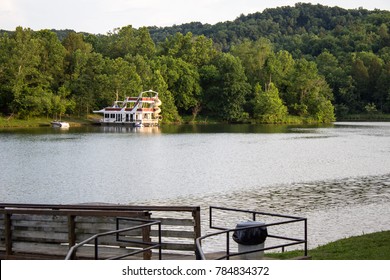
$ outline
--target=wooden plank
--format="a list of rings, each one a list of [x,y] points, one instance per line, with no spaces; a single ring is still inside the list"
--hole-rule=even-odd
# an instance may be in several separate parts
[[[194,251],[195,249],[195,244],[189,244],[173,243],[169,243],[163,242],[162,245],[162,249],[169,250],[187,251]]]
[[[200,211],[200,206],[147,206],[143,205],[139,206],[130,205],[110,204],[26,204],[4,203],[0,203],[0,209],[13,208],[21,208],[44,209],[87,209],[112,210],[135,211],[155,211],[178,212],[187,212]]]
[[[14,253],[25,253],[36,254],[52,256],[62,256],[64,259],[68,251],[68,246],[66,245],[52,244],[33,242],[14,242],[13,245],[13,249]]]
[[[79,224],[81,223],[76,223],[75,226],[75,232],[78,233],[92,233],[92,235],[98,233],[116,230],[116,225],[114,224],[109,224],[99,223],[101,224],[93,223],[85,223]]]
[[[75,220],[76,224],[81,223],[79,224],[86,223],[110,223],[115,224],[116,222],[116,218],[118,217],[104,216],[76,216]]]
[[[103,233],[116,230],[115,229],[115,228],[106,229],[102,228],[94,228],[90,227],[92,228],[81,229],[77,228],[75,229],[75,233],[77,236],[82,235],[92,236],[96,234]],[[131,230],[123,232],[119,235],[125,236],[123,235],[132,236],[137,236],[142,234],[142,230],[140,229],[134,229],[136,230]]]
[[[120,241],[116,241],[116,239],[115,235],[111,235],[113,236],[104,236],[98,237],[98,243],[101,244],[109,245],[110,244],[116,244],[121,243]],[[134,240],[140,242],[142,241],[142,236],[134,236],[130,237],[123,237],[122,239],[127,241]],[[76,240],[76,242],[81,242],[91,237],[91,235],[84,235],[80,234],[82,235],[77,235]],[[126,244],[126,242],[121,242],[124,243],[120,245]],[[91,241],[92,243],[95,241]]]
[[[52,228],[65,228],[65,231],[67,231],[67,220],[61,221],[43,221],[23,220],[12,220],[12,223],[13,227],[20,227],[18,228],[25,227],[45,228],[51,227]]]
[[[98,250],[98,255],[99,259],[106,259],[111,258],[130,253],[137,251],[140,248],[134,249],[134,248],[112,247],[108,247],[100,246]],[[76,259],[93,259],[95,254],[94,247],[95,246],[84,246],[78,250],[76,255]],[[141,259],[143,258],[142,253],[135,255],[136,258]]]
[[[68,234],[66,233],[62,233],[43,231],[24,231],[14,230],[12,233],[12,237],[13,243],[17,241],[28,241],[26,240],[34,241],[38,241],[46,243],[57,243],[68,242]]]
[[[98,222],[94,222],[93,220],[91,221],[76,222],[76,226],[79,228],[83,229],[92,227],[103,228],[107,228],[116,229],[116,221],[109,221],[103,222],[105,221]],[[147,223],[134,222],[130,223],[124,223],[120,222],[119,224],[119,228],[122,229],[130,227],[146,225]],[[152,226],[157,226],[155,225],[154,225]]]
[[[4,232],[4,228],[5,228],[4,224],[5,216],[3,213],[0,213],[0,232]],[[1,234],[0,236],[2,236]]]
[[[184,226],[189,226],[193,227],[194,225],[194,221],[191,219],[185,219],[167,218],[156,218],[155,220],[161,221],[162,226],[163,225],[167,225]]]
[[[31,221],[40,222],[38,221],[47,222],[64,222],[68,221],[66,216],[52,215],[41,214],[43,215],[35,214],[31,214],[33,215],[27,214],[12,214],[12,221],[21,221],[19,220],[26,221]]]
[[[59,227],[53,226],[37,227],[31,226],[12,226],[12,231],[38,231],[53,232],[57,232],[69,234],[68,233],[67,227],[63,226]]]
[[[166,230],[162,230],[160,234],[164,237],[175,237],[192,239],[193,240],[195,236],[195,233],[192,231],[184,231]],[[152,230],[151,232],[151,236],[153,237],[157,237],[158,235],[158,231],[156,230]]]
[[[27,242],[16,242],[14,245],[14,254],[34,254],[43,256],[47,255],[47,259],[51,259],[53,255],[54,256],[60,256],[64,259],[68,251],[68,247],[66,244],[58,246],[59,245],[41,243]],[[133,252],[140,249],[140,248],[128,246],[101,246],[100,244],[98,251],[99,259],[104,259],[118,256],[122,254]],[[77,251],[76,258],[94,259],[94,245],[89,246],[83,246]],[[138,254],[138,258],[142,259],[142,254]]]
[[[18,215],[27,214],[32,216],[36,215],[37,216],[46,216],[44,215],[61,216],[73,215],[78,216],[97,216],[118,217],[122,216],[124,217],[139,218],[143,217],[145,218],[149,217],[148,213],[144,211],[139,212],[129,211],[120,211],[112,210],[114,211],[91,210],[69,210],[65,209],[61,210],[37,209],[23,209],[8,208],[4,209],[0,209],[0,213],[9,213],[14,215]]]

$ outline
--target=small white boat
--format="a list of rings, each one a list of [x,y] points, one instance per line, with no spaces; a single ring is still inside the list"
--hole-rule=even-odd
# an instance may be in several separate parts
[[[70,126],[68,122],[56,121],[52,121],[51,123],[52,127],[61,128],[69,128]]]

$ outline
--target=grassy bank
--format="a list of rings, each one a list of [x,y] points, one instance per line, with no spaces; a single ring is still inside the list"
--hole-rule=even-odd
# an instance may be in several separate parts
[[[343,239],[309,250],[308,255],[314,260],[390,260],[390,231],[384,231],[353,237]],[[267,254],[267,256],[278,259],[290,259],[304,255],[302,251],[292,251],[290,252],[271,254]]]
[[[6,117],[0,116],[0,128],[27,128],[45,126],[49,126],[52,119],[44,117],[38,117],[26,119],[20,119],[12,117]],[[85,118],[73,118],[70,117],[66,118],[62,118],[62,120],[63,121],[69,122],[72,127],[91,124],[91,117]]]

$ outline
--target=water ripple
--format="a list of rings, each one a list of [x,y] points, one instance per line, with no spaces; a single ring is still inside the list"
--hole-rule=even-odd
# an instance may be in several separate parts
[[[200,205],[202,210],[202,221],[203,235],[211,232],[208,228],[208,209],[210,205],[268,212],[281,214],[301,216],[308,218],[309,232],[309,249],[345,237],[383,230],[390,230],[390,174],[376,176],[353,177],[335,180],[317,181],[273,186],[266,188],[262,187],[249,190],[200,196],[184,196],[176,199],[160,201],[156,200],[145,202],[145,204],[178,205]],[[237,221],[250,218],[243,216],[228,216],[231,214],[222,214],[215,221],[223,226],[233,227]],[[209,250],[222,249],[224,245],[214,239],[207,244]]]

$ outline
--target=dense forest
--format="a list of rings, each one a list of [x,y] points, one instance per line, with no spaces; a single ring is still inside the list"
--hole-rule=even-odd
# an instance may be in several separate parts
[[[106,35],[79,33],[68,30],[44,30],[36,31],[20,27],[13,31],[0,31],[0,115],[22,118],[41,116],[56,118],[64,115],[85,116],[94,110],[110,105],[116,99],[136,95],[141,91],[151,89],[158,91],[162,103],[162,113],[164,122],[181,122],[183,118],[195,120],[208,117],[219,120],[234,122],[248,121],[266,123],[329,122],[348,114],[359,113],[390,113],[390,11],[357,9],[353,10],[300,3],[292,7],[268,9],[260,13],[242,15],[235,20],[211,25],[196,22],[164,28],[154,27],[134,28],[130,25],[116,29]]]

